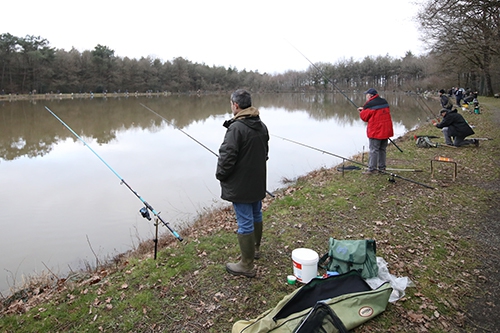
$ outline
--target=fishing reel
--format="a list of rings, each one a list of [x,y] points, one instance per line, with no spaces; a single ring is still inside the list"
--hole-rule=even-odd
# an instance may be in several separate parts
[[[147,207],[143,207],[138,211],[141,213],[142,217],[148,219],[146,220],[151,220],[151,218],[148,210]]]
[[[391,173],[389,178],[388,179],[389,182],[395,183],[396,181],[394,176],[395,175]]]

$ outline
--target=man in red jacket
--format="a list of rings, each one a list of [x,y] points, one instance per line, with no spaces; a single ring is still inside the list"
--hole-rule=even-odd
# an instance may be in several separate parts
[[[358,108],[362,120],[368,123],[367,128],[367,135],[369,139],[369,157],[368,170],[363,173],[366,174],[374,174],[380,171],[385,171],[386,167],[386,149],[388,144],[388,140],[393,134],[393,126],[389,106],[387,101],[379,96],[377,92],[374,88],[370,88],[365,92],[366,102],[363,106]]]

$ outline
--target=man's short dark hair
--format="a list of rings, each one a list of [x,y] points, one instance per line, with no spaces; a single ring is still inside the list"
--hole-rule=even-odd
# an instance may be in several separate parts
[[[244,109],[248,108],[252,106],[251,97],[250,93],[247,91],[243,89],[239,89],[235,91],[234,91],[231,96],[231,101],[238,104],[238,105],[240,109]]]

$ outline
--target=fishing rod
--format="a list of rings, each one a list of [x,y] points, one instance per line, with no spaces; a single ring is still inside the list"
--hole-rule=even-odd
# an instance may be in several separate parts
[[[438,122],[440,121],[439,116],[435,115],[431,108],[429,106],[425,101],[424,97],[423,97],[419,94],[418,94],[416,89],[408,83],[405,84],[410,88],[410,90],[409,94],[415,98],[415,99],[421,108],[423,103],[427,109],[426,110],[430,113],[431,117],[426,120],[437,120]]]
[[[400,168],[386,168],[385,170],[389,171],[408,172],[421,172],[424,170],[418,169]],[[359,170],[362,169],[357,166],[342,166],[337,168],[338,171],[358,170]]]
[[[177,126],[176,126],[171,122],[153,110],[145,105],[141,103],[138,103],[142,106],[165,121],[172,126],[177,129],[190,138],[194,141],[213,154],[217,157],[218,157],[218,154],[217,154],[212,150],[199,141]]]
[[[165,121],[176,129],[177,129],[190,138],[197,143],[210,152],[218,158],[220,156],[219,155],[209,148],[193,137],[183,130],[177,126],[175,125],[170,121],[147,106],[141,103],[138,103],[146,109],[159,117]],[[266,191],[267,194],[274,198],[276,196],[271,192],[267,190]]]
[[[341,156],[312,146],[308,145],[295,141],[282,137],[275,135],[271,135],[273,136],[289,142],[309,148],[341,159],[345,161],[348,161],[362,166],[366,168],[368,167],[368,166],[360,162]],[[394,182],[394,177],[425,187],[430,189],[434,189],[434,188],[428,185],[403,177],[394,173],[383,170],[379,170],[379,172],[386,174],[390,176],[389,181]]]
[[[172,229],[166,221],[164,221],[157,211],[135,191],[131,187],[107,162],[88,145],[85,141],[51,110],[45,105],[45,109],[49,112],[60,122],[93,153],[121,180],[121,184],[125,184],[128,189],[146,206],[139,210],[143,218],[145,218],[148,220],[152,220],[148,210],[152,212],[155,217],[155,219],[161,221],[166,228],[180,241],[183,241],[183,239],[177,232]],[[158,239],[155,239],[155,258],[156,260],[157,247]],[[159,223],[155,223],[157,228]]]
[[[323,71],[310,60],[299,50],[292,44],[289,42],[291,46],[301,54],[327,81],[331,83],[333,87],[337,89],[357,110],[358,106],[333,82],[330,78],[326,76]],[[401,148],[390,138],[387,139],[401,152],[403,152]]]
[[[427,109],[432,117],[431,119],[437,119],[437,117],[421,95],[415,92],[414,94],[413,91],[409,93],[411,94],[409,95],[414,96],[418,104],[421,106],[422,104],[426,106]]]

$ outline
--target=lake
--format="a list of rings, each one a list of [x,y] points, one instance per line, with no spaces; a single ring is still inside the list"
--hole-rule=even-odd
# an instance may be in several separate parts
[[[12,287],[22,285],[23,277],[49,271],[63,276],[66,272],[95,264],[95,255],[101,260],[135,248],[139,242],[154,238],[155,230],[154,223],[143,218],[139,211],[144,205],[133,192],[120,182],[120,177],[139,195],[152,206],[169,225],[182,236],[182,229],[206,210],[230,204],[221,200],[219,182],[215,179],[216,155],[226,130],[221,124],[231,117],[228,94],[194,96],[125,97],[23,101],[0,101],[0,181],[1,187],[0,244],[1,256],[0,291],[5,297]],[[368,150],[366,128],[353,104],[338,92],[317,94],[254,94],[253,101],[271,134],[268,167],[268,192],[283,187],[283,179],[292,180],[315,169],[335,166],[343,161],[339,158],[281,139],[285,138],[347,158]],[[390,102],[396,138],[426,120],[430,113],[419,98],[401,93],[380,93]],[[349,94],[348,98],[361,106],[364,101],[364,94]],[[86,145],[44,108],[49,109],[85,141]],[[438,112],[439,101],[424,101]],[[160,225],[161,233],[169,233],[168,229]],[[142,104],[157,112],[159,116],[147,110]]]

